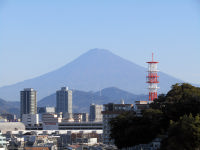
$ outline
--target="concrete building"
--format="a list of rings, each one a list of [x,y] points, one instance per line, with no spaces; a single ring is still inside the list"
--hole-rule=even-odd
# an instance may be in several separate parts
[[[43,129],[42,125],[43,124],[39,122],[39,114],[23,114],[22,117],[22,121],[24,124],[26,128],[26,130],[42,130]]]
[[[58,124],[58,129],[61,130],[94,130],[94,131],[98,130],[102,131],[103,126],[102,122],[62,122]]]
[[[44,130],[57,130],[58,128],[58,123],[62,122],[62,113],[58,114],[50,113],[45,113],[43,114],[42,115],[43,129]]]
[[[23,123],[19,122],[0,122],[0,129],[3,134],[4,134],[8,131],[18,131],[25,130],[25,125]]]
[[[0,117],[0,122],[8,122],[8,120],[4,118]]]
[[[103,143],[105,144],[109,144],[113,145],[114,143],[114,141],[112,140],[110,140],[110,129],[109,122],[112,118],[116,117],[120,114],[126,111],[134,110],[133,109],[133,104],[123,104],[125,103],[119,104],[110,103],[108,104],[104,104],[104,111],[102,111],[103,117]]]
[[[73,116],[74,122],[82,122],[82,114],[80,113],[73,113]]]
[[[87,113],[73,113],[73,116],[74,122],[88,122],[88,120],[89,114]]]
[[[134,109],[137,115],[138,116],[142,116],[142,114],[141,114],[143,110],[150,108],[149,107],[149,102],[147,101],[135,101],[135,108]]]
[[[2,118],[7,119],[8,122],[12,122],[17,120],[16,115],[12,114],[4,113],[0,115],[0,119],[2,116]]]
[[[25,125],[26,126],[32,126],[40,124],[39,123],[39,114],[23,114],[22,117],[22,121]]]
[[[36,114],[37,112],[37,107],[36,92],[34,89],[30,88],[25,88],[23,92],[22,90],[20,93],[20,116],[22,119],[22,114]]]
[[[0,150],[4,150],[8,148],[7,147],[6,137],[3,137],[1,131],[0,132]]]
[[[39,107],[38,106],[37,111],[39,115],[39,121],[42,122],[42,114],[49,113],[53,114],[52,113],[54,114],[55,112],[55,107],[50,107],[44,106],[46,107]]]
[[[90,121],[101,122],[102,122],[102,113],[101,113],[103,110],[103,105],[99,105],[91,104],[90,106],[90,110],[89,119]]]
[[[56,93],[56,112],[58,113],[62,112],[64,116],[68,118],[72,118],[72,92],[70,89],[69,91],[67,87],[62,87],[60,91],[59,89]]]
[[[49,113],[55,113],[55,107],[50,107],[47,106],[43,107],[38,107],[37,110],[38,114]]]
[[[82,121],[84,122],[88,122],[89,120],[89,114],[87,113],[82,113]]]
[[[97,144],[97,138],[86,138],[80,137],[82,138],[77,138],[76,141],[76,143],[87,145],[93,145]]]

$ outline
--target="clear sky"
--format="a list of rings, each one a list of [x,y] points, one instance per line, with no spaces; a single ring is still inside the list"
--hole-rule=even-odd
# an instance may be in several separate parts
[[[89,50],[93,48],[102,48],[107,49],[120,56],[142,66],[147,67],[145,62],[151,59],[151,53],[154,52],[156,60],[160,61],[159,68],[162,71],[187,82],[200,84],[200,0],[104,0],[16,0],[0,0],[0,86],[7,85],[35,77],[56,69],[68,63]]]

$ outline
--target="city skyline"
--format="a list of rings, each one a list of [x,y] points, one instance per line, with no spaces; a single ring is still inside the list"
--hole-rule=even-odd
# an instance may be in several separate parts
[[[1,34],[0,39],[1,50],[0,61],[1,72],[0,87],[16,83],[25,80],[36,77],[59,68],[70,62],[87,51],[94,48],[102,48],[107,49],[114,53],[143,67],[147,67],[145,62],[151,59],[151,53],[155,52],[155,59],[159,61],[159,70],[173,76],[186,82],[200,84],[199,78],[200,73],[197,69],[199,65],[200,45],[200,22],[199,18],[200,14],[199,8],[200,4],[197,0],[187,1],[173,1],[161,2],[156,0],[151,2],[147,1],[110,1],[92,2],[87,0],[83,2],[79,1],[60,1],[59,3],[52,1],[26,1],[22,0],[16,1],[0,1],[0,18],[2,21],[0,25]]]

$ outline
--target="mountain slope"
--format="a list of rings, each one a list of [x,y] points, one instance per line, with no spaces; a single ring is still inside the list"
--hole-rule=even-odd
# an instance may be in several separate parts
[[[17,114],[18,116],[19,112],[19,102],[8,102],[0,98],[0,115],[2,113],[6,113]]]
[[[18,83],[13,85],[2,87],[0,89],[0,94],[2,98],[7,100],[14,101],[19,100],[19,91],[29,87],[33,88],[37,90],[38,99],[42,98],[53,93],[61,87],[64,86],[69,86],[70,88],[82,90],[87,91],[94,90],[96,91],[108,87],[118,87],[127,91],[132,92],[138,94],[147,93],[147,86],[145,82],[146,78],[146,68],[142,67],[124,59],[114,54],[107,50],[93,49],[82,55],[70,63],[56,70],[38,77]],[[177,82],[181,82],[181,81],[166,74],[159,72],[160,80],[160,92],[166,93],[169,89],[171,85]]]
[[[100,104],[106,104],[110,102],[117,103],[119,103],[121,99],[125,99],[125,103],[129,103],[134,104],[134,101],[137,100],[147,100],[148,98],[148,96],[144,95],[136,95],[120,89],[113,87],[109,87],[111,88],[107,88],[100,90],[102,91],[94,92],[86,92],[77,90],[73,90],[73,112],[87,112],[89,111],[89,107],[91,103]],[[55,93],[48,96],[38,102],[38,106],[56,106],[56,95]]]

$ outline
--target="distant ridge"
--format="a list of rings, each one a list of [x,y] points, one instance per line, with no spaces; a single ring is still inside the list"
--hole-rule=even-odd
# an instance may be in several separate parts
[[[126,91],[114,87],[110,87],[108,88],[102,89],[101,91],[93,92],[88,92],[77,90],[73,90],[73,103],[73,112],[89,112],[89,107],[91,103],[98,104],[106,104],[111,102],[116,103],[120,103],[120,101],[122,98],[125,102],[126,103],[134,104],[135,100],[147,100],[149,96],[145,95],[136,95]],[[56,93],[52,94],[51,95],[44,98],[38,102],[38,106],[51,106],[55,107],[56,105]]]
[[[132,93],[139,94],[147,93],[146,76],[146,68],[142,67],[120,57],[107,50],[101,49],[92,49],[82,55],[73,61],[66,65],[54,71],[45,74],[38,77],[20,82],[16,84],[3,87],[0,88],[0,97],[1,97],[10,101],[19,101],[19,91],[25,88],[29,87],[33,88],[37,90],[38,99],[41,99],[48,95],[52,94],[63,86],[67,86],[71,88],[86,91],[96,91],[108,87],[117,87],[124,90],[128,91]],[[159,72],[160,79],[160,83],[159,85],[160,89],[159,93],[166,93],[170,89],[171,85],[178,82],[183,82],[180,80],[175,78],[161,72]],[[149,61],[143,58],[145,63],[145,61]]]
[[[120,100],[123,99],[125,100],[125,103],[130,103],[134,104],[134,101],[137,100],[147,100],[148,96],[146,95],[136,95],[126,91],[114,87],[110,87],[108,88],[102,89],[100,93],[100,91],[94,92],[91,91],[89,92],[77,90],[73,90],[73,112],[89,112],[89,107],[91,103],[100,104],[105,104],[111,102],[116,103],[120,103]],[[0,99],[0,114],[3,113],[13,113],[18,115],[19,117],[20,103],[21,102],[8,102],[2,99]],[[51,106],[55,107],[56,105],[56,97],[55,93],[52,94],[46,97],[39,101],[38,102],[38,106]]]

